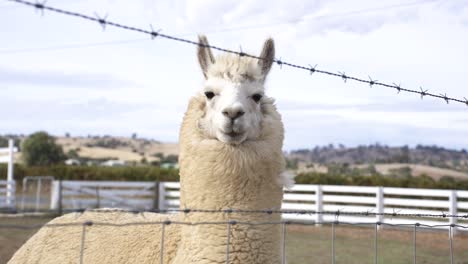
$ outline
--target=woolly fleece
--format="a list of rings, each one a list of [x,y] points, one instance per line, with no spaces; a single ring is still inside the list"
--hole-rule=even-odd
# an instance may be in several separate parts
[[[118,227],[112,226],[104,226],[96,224],[91,226],[85,226],[86,230],[83,263],[159,263],[160,257],[161,224],[138,225],[130,225]],[[43,227],[19,249],[8,263],[13,264],[74,264],[79,263],[83,226]],[[153,213],[134,214],[117,210],[97,210],[80,213],[70,213],[52,220],[47,224],[61,224],[76,223],[81,224],[87,221],[91,220],[95,223],[121,224],[138,223],[159,222],[167,220],[176,221],[177,215],[170,216]],[[176,252],[180,237],[180,226],[166,225],[165,232],[164,255],[165,259],[164,263],[170,263],[169,260],[173,258]]]
[[[206,139],[197,121],[204,115],[205,99],[202,94],[191,98],[180,132],[180,144],[181,208],[216,209],[226,209],[230,208],[252,210],[281,209],[282,193],[281,175],[285,165],[282,150],[284,131],[280,116],[275,107],[273,99],[265,97],[260,104],[263,115],[261,134],[257,140],[246,141],[239,145],[229,145],[214,139]],[[161,226],[157,225],[131,225],[120,227],[95,225],[86,227],[84,263],[159,263],[161,234]],[[210,225],[182,226],[173,224],[166,226],[164,252],[165,263],[178,264],[196,263],[201,264],[226,263],[227,225]],[[64,226],[62,227],[43,227],[17,251],[9,263],[13,264],[36,263],[77,263],[79,259],[83,226]],[[281,264],[280,225],[246,225],[238,224],[231,227],[230,238],[230,264]],[[94,222],[118,224],[142,222],[163,221],[167,219],[189,222],[223,221],[236,220],[240,222],[257,222],[280,221],[280,215],[225,213],[192,213],[169,216],[151,213],[135,214],[117,211],[111,212],[88,211],[82,214],[74,213],[65,215],[52,220],[49,224],[70,223],[83,223],[89,220]],[[242,60],[247,58],[235,58],[235,60]]]

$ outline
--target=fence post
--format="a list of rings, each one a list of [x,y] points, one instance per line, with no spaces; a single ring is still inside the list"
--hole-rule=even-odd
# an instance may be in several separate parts
[[[96,188],[96,200],[97,198],[96,203],[97,201],[96,208],[98,208],[99,210],[100,206],[100,185],[97,185]]]
[[[155,181],[154,190],[153,208],[154,210],[158,210],[159,208],[159,182],[157,181]]]
[[[451,190],[449,196],[449,214],[453,216],[457,214],[457,191],[453,190]],[[449,224],[451,225],[456,225],[457,223],[457,218],[455,217],[449,217]],[[455,226],[452,228],[452,232],[449,232],[449,236],[452,236],[457,233],[455,232],[457,231],[456,226]]]
[[[165,210],[165,187],[164,182],[159,182],[158,194],[158,209],[161,210]]]
[[[8,161],[7,178],[7,185],[6,192],[7,190],[6,199],[6,205],[9,207],[14,207],[15,189],[13,188],[16,188],[13,182],[14,180],[13,174],[14,170],[14,143],[13,139],[9,139],[8,143],[9,143],[8,149],[9,157]]]
[[[322,186],[320,185],[316,185],[315,194],[315,210],[316,214],[315,217],[315,221],[318,225],[319,224],[323,222],[323,213],[322,215],[323,209],[323,197]]]
[[[384,188],[379,186],[380,187],[376,187],[376,222],[378,222],[382,223],[384,219],[384,214],[383,216],[384,210]],[[381,226],[380,224],[379,229]]]
[[[51,192],[50,207],[51,210],[54,210],[58,208],[59,198],[59,184],[57,181],[53,181],[52,184]]]
[[[63,177],[60,173],[59,179],[58,198],[58,211],[59,215],[62,215],[63,213],[63,202],[62,204],[63,196],[63,188],[62,181]]]
[[[21,211],[24,211],[25,205],[24,206],[25,202],[25,197],[27,189],[26,183],[27,181],[26,182],[26,178],[27,177],[23,178],[22,184],[21,207]],[[52,205],[52,199],[51,201],[51,207]]]
[[[40,197],[42,186],[41,178],[38,179],[36,194],[36,199],[35,212],[38,212],[39,211],[40,203],[41,198]]]

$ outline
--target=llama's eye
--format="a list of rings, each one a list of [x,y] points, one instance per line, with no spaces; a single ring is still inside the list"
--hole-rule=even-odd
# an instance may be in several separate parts
[[[216,95],[212,92],[205,92],[205,96],[209,99],[211,99]]]
[[[254,94],[253,96],[252,94],[252,98],[256,103],[257,101],[257,103],[261,100],[262,96],[261,94]]]

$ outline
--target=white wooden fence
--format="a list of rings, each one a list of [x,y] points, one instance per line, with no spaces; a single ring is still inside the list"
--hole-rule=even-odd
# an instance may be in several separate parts
[[[155,199],[157,190],[158,183],[152,182],[128,182],[106,181],[62,181],[61,185],[59,181],[53,181],[52,185],[51,200],[51,209],[55,210],[62,206],[64,210],[69,209],[99,208],[106,207],[115,207],[129,209],[153,209],[157,203]]]
[[[426,189],[397,188],[385,187],[340,186],[336,185],[308,185],[298,184],[289,190],[285,190],[282,206],[283,210],[311,210],[321,212],[341,212],[401,214],[432,214],[436,215],[449,214],[468,214],[468,191],[452,190]],[[284,214],[283,218],[289,220],[297,220],[314,221],[318,223],[338,220],[344,222],[357,223],[374,223],[378,222],[392,224],[413,224],[417,222],[428,225],[447,224],[457,224],[457,218],[447,218],[393,217],[356,215],[340,215],[339,220],[335,214]],[[174,209],[179,207],[179,199],[180,195],[178,183],[160,183],[159,209]],[[467,225],[467,221],[461,221]]]
[[[303,210],[343,212],[362,212],[394,214],[433,214],[437,215],[448,214],[468,214],[468,191],[450,190],[377,187],[318,185],[298,185],[285,192],[282,209],[289,210]],[[166,209],[179,209],[180,187],[179,182],[163,182],[159,183],[147,182],[116,182],[62,181],[62,206],[69,209],[107,207],[118,207],[136,209],[149,209],[153,208]],[[379,222],[391,224],[415,224],[416,222],[429,225],[446,224],[468,224],[468,220],[453,218],[432,218],[391,216],[341,215],[336,219],[337,215],[329,214],[284,214],[283,219],[313,221],[318,222],[339,220],[343,222],[358,223],[374,223]],[[59,182],[54,180],[53,187],[51,209],[56,209],[59,202]]]
[[[13,177],[14,163],[14,154],[18,150],[14,147],[14,143],[12,139],[10,139],[8,148],[0,148],[0,163],[8,163],[7,171],[8,169],[7,176],[7,180],[0,180],[0,208],[15,208],[15,195],[16,187],[15,182]]]
[[[0,180],[0,208],[14,208],[15,206],[15,194],[16,186],[15,181],[8,181]]]

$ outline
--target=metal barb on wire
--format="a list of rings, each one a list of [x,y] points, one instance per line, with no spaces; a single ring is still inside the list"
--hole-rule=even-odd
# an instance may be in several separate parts
[[[345,83],[347,82],[348,76],[346,76],[345,72],[337,72],[339,73],[341,78],[342,78]]]
[[[395,217],[399,215],[398,213],[401,212],[401,208],[400,210],[395,210],[395,208],[392,208],[392,212],[393,211],[391,215],[391,218],[389,219],[393,220],[393,217]]]
[[[238,53],[239,57],[244,57],[246,54],[243,52],[242,47],[240,44],[239,47],[240,52]]]
[[[441,98],[445,100],[448,105],[449,103],[449,101],[446,93],[444,94],[440,94],[440,96],[443,97]]]
[[[341,209],[338,209],[335,213],[335,221],[338,222],[339,222],[339,218],[341,213]]]
[[[393,83],[394,88],[397,90],[397,94],[399,94],[401,92],[402,88],[401,89],[401,84],[399,84]]]
[[[378,81],[379,80],[374,80],[369,76],[368,75],[369,81],[369,85],[372,89],[373,85],[375,85]]]
[[[155,31],[151,23],[150,25],[151,31],[150,36],[151,34],[151,39],[156,39],[154,38],[158,37],[159,33],[162,29],[157,29],[159,30]]]
[[[444,218],[448,217],[447,216],[447,214],[446,213],[442,211],[441,213],[441,217]]]
[[[420,91],[421,99],[424,99],[422,98],[428,94],[428,92],[427,94],[428,90],[423,90],[422,86],[421,88],[420,86],[421,93]]]
[[[310,73],[311,76],[315,71],[316,73],[316,68],[318,64],[316,64],[316,65],[312,67],[310,63],[309,65],[310,67],[310,71],[309,69]]]
[[[94,13],[97,20],[100,25],[102,26],[103,30],[103,32],[106,28],[107,22],[108,24],[107,19],[108,15],[107,13],[104,17],[100,17],[96,12]]]
[[[282,58],[278,59],[275,60],[278,65],[279,65],[280,69],[282,69],[282,67],[283,63],[281,59]]]
[[[465,97],[463,97],[465,101],[465,103],[468,107],[468,99]]]
[[[45,0],[41,2],[37,0],[36,1],[34,5],[34,6],[36,10],[36,11],[40,11],[41,12],[41,16],[45,15],[44,14],[44,11],[45,5],[47,1],[48,0]]]
[[[365,214],[365,216],[369,216],[372,212],[374,209],[368,209]]]

